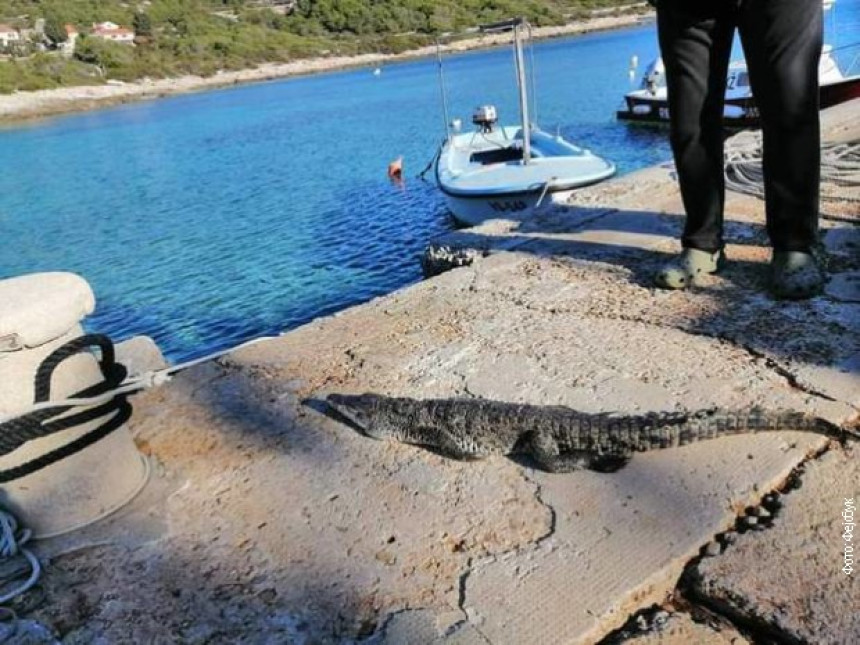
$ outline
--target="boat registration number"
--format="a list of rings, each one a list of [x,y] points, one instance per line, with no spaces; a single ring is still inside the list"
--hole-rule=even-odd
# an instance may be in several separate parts
[[[519,212],[526,209],[527,205],[525,202],[518,200],[512,201],[491,201],[490,204],[494,211],[499,212]]]

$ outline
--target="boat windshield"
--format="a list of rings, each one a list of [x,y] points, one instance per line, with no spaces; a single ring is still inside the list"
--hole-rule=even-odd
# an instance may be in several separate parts
[[[666,83],[665,72],[665,68],[663,64],[662,58],[656,58],[646,69],[642,77],[641,89],[648,90],[654,94],[658,88],[665,87]]]
[[[746,69],[736,69],[729,72],[727,83],[727,88],[729,89],[746,88],[750,86],[749,75]]]

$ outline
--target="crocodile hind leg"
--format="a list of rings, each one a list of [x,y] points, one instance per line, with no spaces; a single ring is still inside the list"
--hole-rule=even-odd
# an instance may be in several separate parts
[[[530,435],[528,442],[529,453],[541,468],[547,471],[559,473],[568,472],[589,467],[592,457],[589,453],[582,451],[569,451],[561,452],[556,441],[550,436],[543,433],[537,432]]]
[[[541,466],[550,472],[557,473],[563,473],[572,472],[576,470],[590,469],[592,462],[592,455],[583,451],[576,451],[572,452],[566,452],[544,460],[538,460]]]

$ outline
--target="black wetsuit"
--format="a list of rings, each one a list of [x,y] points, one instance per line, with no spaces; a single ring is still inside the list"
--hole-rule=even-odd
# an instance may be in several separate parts
[[[724,194],[722,117],[727,71],[734,32],[739,31],[763,131],[767,230],[776,251],[809,251],[817,239],[820,162],[818,67],[822,46],[822,0],[657,0],[659,41],[666,70],[671,124],[671,140],[687,219],[682,240],[683,246],[712,252],[722,248]]]

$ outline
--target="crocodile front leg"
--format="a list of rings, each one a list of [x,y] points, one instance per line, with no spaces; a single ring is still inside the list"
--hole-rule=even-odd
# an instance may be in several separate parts
[[[449,457],[462,460],[471,460],[486,457],[493,452],[485,450],[480,446],[474,445],[466,445],[466,442],[460,441],[447,431],[436,427],[412,426],[397,439],[403,442],[421,446]]]

